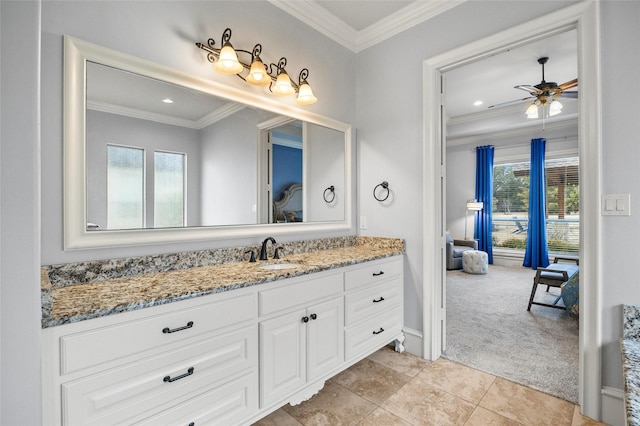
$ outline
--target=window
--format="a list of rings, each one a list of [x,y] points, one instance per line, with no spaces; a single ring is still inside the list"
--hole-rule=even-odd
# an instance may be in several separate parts
[[[154,186],[154,227],[180,227],[185,225],[184,221],[185,179],[185,155],[181,154],[165,152],[154,152],[154,177],[155,181]]]
[[[144,150],[136,148],[108,145],[107,150],[107,221],[108,229],[128,229],[144,227]]]
[[[547,238],[550,253],[578,254],[579,249],[579,179],[578,174],[579,162],[576,156],[545,161],[546,183]],[[529,162],[494,165],[493,232],[492,230],[493,247],[498,248],[525,250],[528,231],[529,174],[530,166]]]
[[[145,227],[147,206],[151,205],[153,210],[149,212],[149,218],[153,218],[153,227],[180,227],[185,226],[186,194],[185,190],[186,166],[186,155],[181,153],[174,153],[157,151],[153,152],[153,168],[149,172],[145,166],[145,150],[140,148],[107,145],[107,221],[108,229],[132,229]],[[147,182],[153,182],[153,187],[147,187]],[[152,173],[147,179],[147,173]]]

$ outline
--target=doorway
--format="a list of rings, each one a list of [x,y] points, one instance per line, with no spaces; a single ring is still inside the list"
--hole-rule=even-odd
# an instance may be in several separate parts
[[[578,76],[581,86],[590,88],[582,92],[579,108],[579,155],[581,165],[580,178],[582,189],[580,196],[581,231],[589,229],[589,233],[581,232],[581,294],[580,337],[580,378],[579,401],[582,413],[596,419],[600,419],[601,385],[600,325],[601,321],[600,296],[602,286],[600,253],[601,225],[599,220],[600,168],[600,150],[601,144],[599,123],[600,107],[600,95],[598,87],[599,61],[595,47],[598,43],[597,6],[592,3],[580,3],[459,48],[434,58],[426,60],[423,64],[425,127],[423,148],[424,156],[423,204],[424,278],[423,354],[425,358],[436,359],[440,356],[446,328],[444,320],[446,313],[444,258],[444,249],[446,206],[446,160],[444,118],[441,101],[441,75],[449,70],[505,50],[573,28],[578,30]]]

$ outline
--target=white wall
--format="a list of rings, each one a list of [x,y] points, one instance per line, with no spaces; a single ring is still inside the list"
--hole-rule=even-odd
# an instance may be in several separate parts
[[[601,3],[601,30],[602,95],[603,187],[603,193],[631,193],[631,216],[603,216],[603,269],[602,326],[603,350],[602,365],[602,385],[623,389],[619,344],[622,326],[622,304],[640,304],[640,280],[635,266],[638,261],[638,242],[640,238],[640,147],[640,107],[636,97],[640,90],[640,82],[636,75],[640,65],[640,52],[637,47],[640,36],[640,2],[609,1]],[[621,84],[610,84],[615,81]]]
[[[31,1],[0,1],[0,8],[0,233],[1,237],[0,252],[0,425],[41,425],[40,310],[40,290],[39,277],[40,255],[40,152],[39,66],[40,60],[40,35],[39,31],[40,3]]]
[[[357,65],[357,99],[359,215],[367,217],[367,230],[361,230],[361,234],[391,236],[405,239],[407,250],[405,272],[405,325],[418,330],[422,330],[422,201],[423,111],[422,62],[441,53],[553,11],[571,3],[554,1],[543,2],[531,1],[506,2],[476,1],[463,4],[360,53]],[[384,180],[388,181],[392,192],[391,202],[381,203],[372,197],[373,187]]]
[[[222,32],[229,26],[233,32],[231,41],[236,48],[252,49],[256,42],[263,45],[262,60],[276,62],[282,55],[288,58],[287,68],[293,79],[304,66],[310,70],[309,81],[319,99],[317,103],[304,109],[348,123],[355,122],[355,72],[355,54],[316,32],[269,3],[264,1],[225,1],[203,2],[163,1],[134,2],[58,1],[51,0],[42,3],[42,63],[43,157],[47,159],[42,165],[43,209],[47,214],[42,216],[42,264],[52,264],[94,259],[133,256],[257,243],[259,239],[208,241],[115,249],[105,249],[65,252],[62,248],[62,82],[63,65],[62,35],[66,34],[146,59],[205,78],[217,81],[264,97],[270,100],[295,106],[294,98],[276,98],[264,93],[264,89],[248,85],[238,78],[214,72],[203,51],[194,46],[196,41],[205,42],[211,36],[219,43]],[[322,237],[316,233],[288,237],[287,239]]]

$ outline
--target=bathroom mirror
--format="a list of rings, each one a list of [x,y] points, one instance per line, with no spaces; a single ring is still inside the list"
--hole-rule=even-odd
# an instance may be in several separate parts
[[[156,64],[65,35],[64,171],[65,249],[133,245],[351,229],[351,129],[349,125]]]

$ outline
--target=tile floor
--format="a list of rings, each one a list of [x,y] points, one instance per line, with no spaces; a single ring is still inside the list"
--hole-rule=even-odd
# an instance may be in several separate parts
[[[578,407],[572,403],[503,379],[441,358],[433,363],[407,353],[400,354],[387,347],[376,352],[328,381],[320,392],[308,401],[296,406],[286,405],[258,422],[253,426],[344,425],[376,426],[411,425],[456,425],[475,426],[498,425],[522,425],[585,426],[602,424],[580,415]]]

